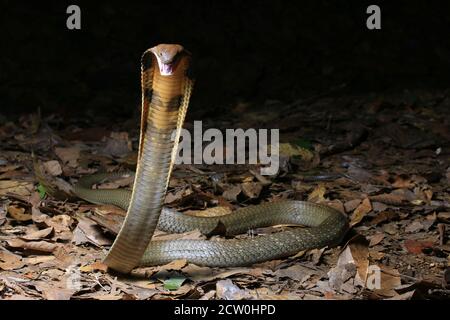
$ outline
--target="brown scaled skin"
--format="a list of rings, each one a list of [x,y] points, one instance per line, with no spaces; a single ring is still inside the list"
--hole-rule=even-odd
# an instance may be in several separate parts
[[[161,211],[174,161],[174,156],[178,146],[178,140],[188,105],[193,83],[186,75],[189,64],[189,56],[180,45],[171,45],[163,44],[147,50],[142,56],[141,71],[142,97],[141,131],[138,161],[135,179],[126,218],[116,239],[104,262],[110,268],[123,273],[128,273],[138,265],[150,241],[156,227]],[[176,130],[175,140],[172,139],[172,134]]]
[[[154,54],[157,59],[160,70],[161,75],[171,75],[173,71],[177,66],[179,61],[180,53],[184,52],[183,46],[176,44],[160,44],[148,50]],[[166,74],[165,70],[170,71]]]

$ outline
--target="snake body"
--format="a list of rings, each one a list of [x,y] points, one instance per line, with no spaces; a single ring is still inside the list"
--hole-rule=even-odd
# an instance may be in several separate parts
[[[142,100],[141,131],[136,174],[132,191],[122,190],[92,190],[91,185],[114,174],[99,174],[81,178],[74,188],[75,194],[86,201],[99,204],[113,204],[127,210],[126,218],[116,239],[104,262],[110,268],[120,272],[127,273],[137,266],[164,264],[176,259],[184,259],[199,265],[224,267],[248,265],[272,259],[285,257],[306,249],[337,245],[342,239],[348,229],[348,221],[344,215],[331,207],[302,201],[282,201],[241,208],[231,214],[217,217],[198,217],[186,215],[167,208],[162,207],[174,162],[181,128],[184,120],[194,82],[188,75],[190,54],[179,45],[168,45],[162,44],[148,50],[142,55],[141,68]],[[275,233],[269,235],[247,239],[217,240],[183,240],[151,241],[155,228],[169,232],[182,232],[198,229],[203,233],[208,234],[221,224],[229,235],[245,232],[252,228],[282,223],[305,225],[310,228],[298,228]]]

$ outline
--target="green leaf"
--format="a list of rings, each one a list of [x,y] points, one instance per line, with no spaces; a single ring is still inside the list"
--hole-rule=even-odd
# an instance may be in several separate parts
[[[44,186],[40,184],[39,184],[37,188],[37,190],[39,194],[41,199],[43,199],[46,195],[46,190]]]
[[[186,279],[186,278],[182,276],[178,276],[165,280],[164,283],[164,288],[167,290],[178,290]]]

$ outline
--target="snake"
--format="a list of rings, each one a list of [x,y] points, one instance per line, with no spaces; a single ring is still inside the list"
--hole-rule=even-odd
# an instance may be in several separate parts
[[[178,147],[178,143],[195,81],[191,74],[191,53],[178,44],[160,44],[145,51],[141,58],[141,85],[142,101],[139,145],[136,170],[132,190],[120,189],[93,189],[92,186],[100,181],[120,175],[120,173],[98,173],[80,178],[73,188],[76,196],[91,203],[115,205],[127,211],[123,224],[103,262],[111,269],[121,273],[130,273],[135,267],[161,265],[179,259],[201,266],[218,267],[234,267],[251,265],[270,260],[292,256],[303,250],[339,245],[349,228],[347,217],[338,210],[326,205],[304,201],[290,200],[282,200],[241,207],[230,214],[209,217],[188,215],[163,206]],[[258,227],[272,226],[277,224],[296,224],[304,226],[259,236],[243,238],[221,238],[214,240],[186,239],[164,240],[151,240],[156,229],[175,234],[197,229],[204,234],[209,234],[220,225],[228,236],[237,235]]]

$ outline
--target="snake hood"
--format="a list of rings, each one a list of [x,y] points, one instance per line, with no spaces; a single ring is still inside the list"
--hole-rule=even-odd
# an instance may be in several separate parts
[[[184,48],[183,46],[176,44],[160,44],[150,49],[150,50],[155,56],[157,60],[160,72],[161,75],[165,76],[169,76],[173,74],[180,60],[180,57],[184,54],[189,54]]]

